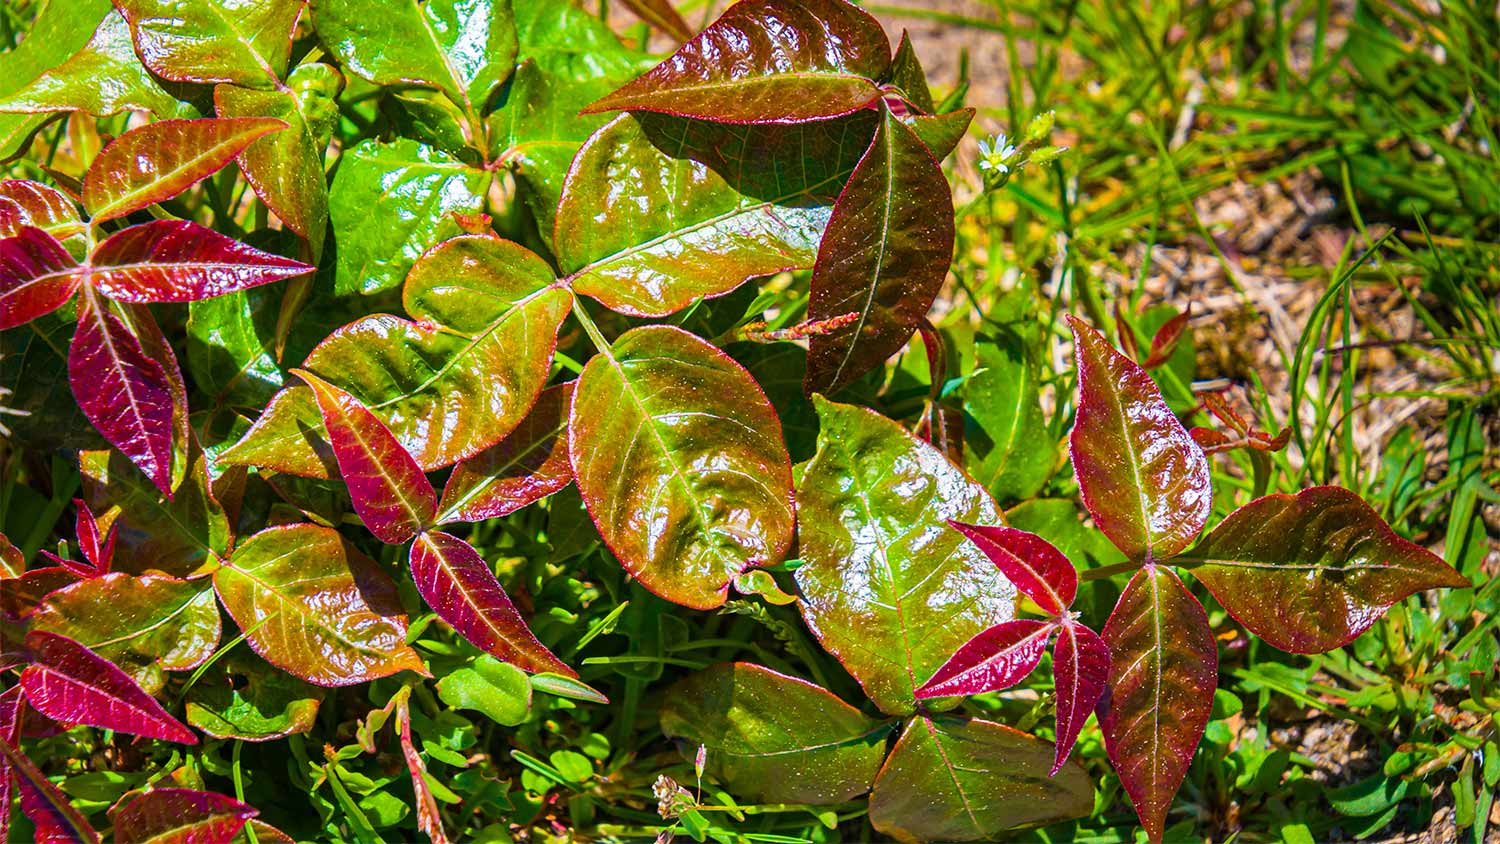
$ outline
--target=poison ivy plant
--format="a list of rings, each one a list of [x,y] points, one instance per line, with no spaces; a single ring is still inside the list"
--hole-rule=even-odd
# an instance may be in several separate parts
[[[1256,497],[1217,522],[1208,453],[1247,448],[1261,473],[1289,435],[1260,431],[1215,395],[1201,401],[1223,427],[1186,429],[1146,370],[1179,373],[1192,352],[1187,313],[1150,314],[1151,343],[1116,309],[1128,355],[1075,319],[1076,400],[1046,365],[1053,339],[1026,296],[1002,300],[983,327],[928,318],[946,285],[959,227],[944,165],[975,117],[959,95],[936,98],[913,47],[847,0],[741,0],[697,34],[670,1],[628,0],[634,28],[623,41],[595,5],[558,0],[48,0],[0,7],[0,205],[0,431],[0,670],[0,824],[48,841],[214,841],[316,840],[512,840],[596,827],[600,837],[726,840],[764,819],[747,838],[780,842],[781,816],[811,812],[829,839],[980,840],[1090,812],[1088,712],[1149,837],[1161,840],[1169,807],[1213,711],[1220,639],[1182,570],[1267,644],[1301,654],[1344,647],[1412,592],[1468,582],[1343,488]],[[1050,742],[1015,729],[1009,699],[962,700],[1015,685],[1042,662],[1051,644],[1055,719]],[[698,790],[652,776],[661,821],[644,812],[640,766],[674,770],[663,735],[690,758]],[[1098,581],[1131,574],[1099,634],[1081,619],[1117,596]],[[1059,473],[1069,412],[1072,477]],[[672,42],[665,58],[638,46]]]

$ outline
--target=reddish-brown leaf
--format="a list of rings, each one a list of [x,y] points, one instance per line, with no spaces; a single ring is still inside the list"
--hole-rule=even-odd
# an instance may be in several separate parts
[[[26,225],[14,236],[0,240],[0,330],[18,326],[59,308],[69,300],[80,284],[82,269],[58,240],[40,228]]]
[[[11,237],[19,233],[23,227],[32,226],[40,228],[59,240],[67,240],[82,233],[86,227],[79,217],[77,206],[66,194],[42,183],[28,180],[2,180],[0,184],[0,237]]]
[[[467,542],[445,533],[432,531],[420,534],[411,547],[410,566],[414,582],[426,603],[467,640],[485,652],[530,672],[553,672],[576,677],[576,673],[536,639],[484,559]]]
[[[1208,460],[1161,397],[1159,389],[1143,369],[1111,347],[1104,336],[1070,315],[1079,372],[1078,411],[1070,442],[1072,459],[1084,502],[1098,526],[1124,554],[1136,560],[1162,560],[1183,551],[1201,531],[1212,507]]]
[[[693,30],[682,17],[669,0],[624,0],[625,4],[636,16],[680,42],[685,42],[693,37]]]
[[[1051,772],[1054,776],[1066,762],[1088,716],[1104,693],[1111,663],[1109,646],[1100,636],[1081,624],[1068,620],[1061,624],[1053,647],[1056,702],[1056,718],[1055,761]]]
[[[241,802],[220,794],[177,788],[158,788],[137,797],[123,807],[114,818],[115,844],[230,844],[248,820],[258,814],[257,810]]]
[[[848,114],[880,96],[875,80],[884,77],[892,65],[889,40],[875,18],[843,0],[804,0],[795,4],[777,0],[742,0],[660,65],[588,107],[585,111],[645,110],[731,123],[797,122]]]
[[[437,507],[437,495],[430,482],[415,461],[378,418],[348,393],[303,370],[294,371],[313,390],[339,467],[357,513],[376,537],[390,544],[403,544],[433,522]]]
[[[78,324],[68,356],[69,381],[81,411],[107,440],[131,460],[165,496],[172,497],[173,398],[171,385],[161,364],[147,355],[138,340],[104,303],[87,290],[78,305]]]
[[[439,507],[439,524],[454,521],[479,521],[508,514],[561,490],[572,482],[572,471],[568,456],[566,430],[574,385],[570,382],[545,390],[524,419],[504,440],[455,466],[445,487]]]
[[[177,195],[195,183],[211,175],[233,160],[238,153],[261,135],[286,128],[287,124],[280,120],[256,117],[157,121],[127,132],[106,146],[93,161],[85,175],[82,195],[83,203],[95,222],[120,217]]]
[[[189,729],[174,718],[117,666],[67,637],[40,631],[33,631],[26,636],[25,645],[34,660],[21,674],[20,683],[31,706],[44,715],[62,722],[86,725],[185,744],[197,744],[197,738]]]
[[[25,560],[22,551],[11,543],[9,539],[2,533],[0,533],[0,579],[7,579],[19,577],[25,570]]]
[[[313,271],[310,265],[258,250],[192,222],[179,220],[158,220],[125,229],[110,236],[96,248],[89,261],[89,280],[101,293],[119,301],[137,303],[194,301],[235,292]]]
[[[25,708],[23,691],[17,684],[0,694],[0,743],[18,748]],[[8,757],[0,754],[0,841],[8,842],[11,816],[11,806],[15,784]]]
[[[1469,581],[1432,552],[1398,537],[1370,506],[1350,490],[1325,485],[1304,490],[1294,495],[1268,495],[1235,510],[1191,551],[1192,572],[1236,619],[1276,648],[1297,653],[1321,653],[1345,645],[1367,630],[1391,605],[1416,592],[1439,587],[1468,587]]]
[[[438,806],[431,788],[426,781],[427,772],[415,745],[411,729],[408,699],[403,698],[396,705],[398,739],[417,800],[417,820],[418,830],[428,835],[432,844],[447,844],[449,840],[444,831]]]
[[[1146,359],[1142,364],[1146,369],[1155,368],[1164,364],[1172,357],[1191,318],[1191,305],[1185,310],[1172,317],[1158,329],[1151,341],[1150,348]]]
[[[906,125],[884,109],[878,131],[835,204],[819,249],[811,281],[808,319],[822,320],[853,312],[859,316],[849,327],[810,338],[805,391],[832,393],[879,365],[904,346],[926,315],[945,278],[951,260],[955,233],[951,191],[936,158]]]
[[[1152,842],[1161,842],[1166,815],[1209,720],[1217,677],[1217,646],[1204,609],[1170,569],[1149,563],[1128,583],[1102,633],[1110,651],[1109,687],[1099,705],[1099,722],[1110,759]]]
[[[99,844],[99,835],[59,789],[22,753],[8,741],[0,741],[0,755],[4,756],[19,788],[21,809],[34,826],[35,840],[40,844]]]
[[[1038,535],[1009,527],[971,525],[951,520],[950,525],[963,534],[981,550],[1019,590],[1050,615],[1059,616],[1070,606],[1076,595],[1078,580],[1075,568],[1062,552]]]
[[[1001,623],[980,633],[966,643],[914,693],[918,700],[948,696],[965,696],[1007,688],[1017,683],[1031,673],[1039,663],[1056,623],[1019,619]]]
[[[20,619],[33,610],[50,594],[79,580],[79,576],[69,569],[61,566],[51,566],[24,571],[20,576],[0,580],[0,613],[11,619]]]

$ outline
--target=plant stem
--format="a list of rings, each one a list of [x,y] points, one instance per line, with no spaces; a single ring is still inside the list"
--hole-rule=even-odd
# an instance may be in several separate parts
[[[600,353],[609,354],[612,346],[604,337],[602,333],[587,313],[582,300],[575,293],[574,300],[573,315],[580,323]]]

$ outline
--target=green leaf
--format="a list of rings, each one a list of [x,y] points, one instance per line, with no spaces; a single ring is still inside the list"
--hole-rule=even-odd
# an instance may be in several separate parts
[[[650,591],[688,607],[706,609],[723,605],[731,579],[749,567],[779,563],[791,544],[794,523],[790,465],[774,410],[746,371],[720,350],[691,334],[670,326],[647,326],[630,331],[588,362],[576,385],[569,429],[569,451],[578,488],[600,533],[626,569]]]
[[[497,87],[509,77],[518,50],[515,29],[508,3],[495,0],[432,0],[420,5],[413,0],[316,0],[311,5],[312,21],[323,43],[347,70],[380,86],[421,85],[441,90],[468,115],[478,117]]]
[[[214,586],[225,608],[244,631],[253,650],[271,664],[309,682],[327,687],[362,683],[407,669],[425,674],[421,658],[405,642],[407,624],[392,581],[378,565],[341,538],[335,530],[304,524],[267,528],[240,545],[229,562],[214,573]]]
[[[945,523],[950,519],[991,526],[1001,521],[990,495],[937,450],[875,412],[814,397],[821,423],[818,452],[806,467],[798,485],[800,553],[807,563],[796,571],[804,618],[826,650],[838,657],[882,712],[905,715],[915,710],[914,692],[972,636],[1014,617],[1017,592],[978,548]]]
[[[326,144],[319,144],[313,135],[296,96],[288,90],[260,91],[220,84],[214,91],[215,110],[223,117],[266,117],[284,121],[288,128],[255,140],[239,154],[238,160],[247,180],[264,203],[286,226],[308,241],[316,255],[321,248],[328,222],[328,187],[323,168],[323,151]]]
[[[832,332],[813,335],[809,344],[806,391],[832,393],[879,365],[901,348],[924,319],[943,282],[953,256],[954,218],[950,188],[935,157],[915,134],[886,109],[875,136],[834,207],[818,251],[812,277],[807,316],[811,320],[826,320],[855,312],[855,322]]]
[[[773,0],[742,0],[656,68],[589,107],[589,111],[616,110],[654,111],[728,123],[768,123],[812,120],[851,113],[879,96],[875,80],[885,78],[892,65],[888,38],[874,17],[843,0],[803,0],[795,5]]]
[[[300,0],[120,0],[115,4],[128,21],[137,51],[148,68],[160,77],[177,82],[194,83],[225,82],[259,88],[275,88],[286,69],[291,50],[293,30],[304,3]]]
[[[0,99],[8,98],[42,73],[58,64],[84,47],[97,26],[111,8],[107,0],[47,0],[36,13],[26,37],[13,49],[0,53]],[[0,161],[7,160],[17,154],[38,128],[50,118],[45,114],[0,114]]]
[[[312,391],[300,382],[278,392],[256,421],[240,440],[218,456],[218,463],[227,466],[253,466],[308,478],[323,480],[339,477],[337,463],[323,427],[321,415]]]
[[[274,355],[275,326],[282,298],[280,289],[260,287],[189,303],[187,358],[188,371],[197,387],[212,397],[216,405],[228,404],[259,409],[269,402],[284,383],[284,374]]]
[[[871,137],[871,114],[796,126],[731,127],[650,114],[621,116],[597,132],[581,149],[565,182],[553,239],[560,264],[574,290],[594,298],[615,311],[635,316],[668,315],[701,298],[725,294],[750,278],[812,266],[838,192]],[[641,186],[639,190],[619,191],[622,181]]]
[[[117,525],[119,532],[115,561],[116,570],[134,573],[156,570],[174,576],[186,576],[214,563],[229,548],[230,526],[222,507],[211,495],[202,454],[195,456],[169,501],[119,451],[83,451],[79,456],[86,501],[92,511],[99,515],[101,532]]]
[[[136,576],[116,572],[76,582],[47,596],[30,617],[31,628],[69,637],[119,666],[149,694],[156,694],[166,682],[164,671],[190,671],[212,655],[220,640],[220,617],[211,591],[203,581],[189,581],[154,575]]]
[[[1469,587],[1469,580],[1427,549],[1398,537],[1370,506],[1350,490],[1322,485],[1292,495],[1276,494],[1257,499],[1231,513],[1196,546],[1183,561],[1195,561],[1190,570],[1237,620],[1276,648],[1297,653],[1321,653],[1346,645],[1374,624],[1391,605],[1420,590]]]
[[[965,135],[976,113],[974,108],[966,108],[940,115],[923,115],[908,113],[900,117],[901,122],[911,129],[938,161],[942,161],[952,154]]]
[[[195,111],[162,90],[139,61],[134,50],[128,25],[118,11],[110,10],[84,45],[66,57],[55,56],[28,82],[0,97],[0,112],[42,113],[64,111],[83,111],[96,116],[106,116],[129,110],[147,111],[158,117],[192,116]]]
[[[1050,479],[1057,465],[1060,444],[1050,436],[1040,401],[1039,365],[1021,337],[982,340],[977,344],[974,372],[963,386],[964,409],[976,425],[965,433],[966,462],[971,473],[1000,500],[1024,500],[1034,497]]]
[[[495,111],[487,117],[487,133],[491,142],[490,159],[510,167],[522,188],[522,195],[544,237],[550,241],[565,177],[580,144],[607,121],[607,116],[579,114],[584,107],[645,69],[650,63],[624,47],[604,22],[573,3],[553,0],[514,0],[513,11],[520,48],[511,84],[502,89]]]
[[[442,243],[421,258],[408,276],[404,294],[406,309],[418,322],[382,315],[367,317],[334,332],[309,354],[304,367],[354,396],[380,418],[424,469],[434,469],[473,456],[501,440],[517,426],[534,403],[548,376],[559,327],[571,308],[572,297],[557,284],[547,263],[522,247],[489,235],[465,235]],[[300,410],[300,403],[289,402],[284,409]],[[260,436],[254,428],[245,442]]]
[[[989,721],[918,717],[909,722],[880,771],[870,798],[869,817],[875,830],[901,841],[970,841],[992,839],[1004,831],[1024,826],[1039,826],[1085,816],[1093,809],[1094,789],[1079,762],[1065,765],[1056,776],[1048,776],[1053,762],[1053,746],[1025,733]]]
[[[372,294],[398,287],[419,256],[427,249],[462,232],[450,216],[454,213],[476,214],[482,211],[490,179],[489,173],[468,168],[450,156],[404,138],[387,144],[368,139],[343,155],[329,193],[329,215],[338,247],[334,286],[337,295]]]
[[[526,673],[514,666],[483,654],[475,660],[473,667],[459,669],[448,674],[438,684],[438,693],[441,700],[450,707],[479,711],[502,726],[515,726],[525,722],[530,715],[531,699],[531,683]]]
[[[187,693],[186,720],[188,724],[215,738],[262,742],[311,731],[324,694],[322,689],[308,684],[241,650],[225,661],[223,679],[196,683]]]
[[[907,101],[925,114],[933,114],[937,109],[929,86],[925,72],[907,31],[903,30],[892,63],[890,74],[890,83],[900,89]]]
[[[717,665],[683,679],[668,691],[660,716],[662,730],[690,759],[701,745],[706,747],[707,767],[738,799],[823,805],[845,802],[869,790],[884,757],[890,725],[867,717],[819,686],[757,665],[740,662]]]

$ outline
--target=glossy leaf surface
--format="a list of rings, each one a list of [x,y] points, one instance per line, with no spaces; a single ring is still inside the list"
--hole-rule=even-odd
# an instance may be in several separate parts
[[[47,717],[66,723],[81,724],[168,741],[196,744],[197,738],[118,667],[81,645],[63,636],[41,631],[32,631],[26,635],[25,645],[33,660],[22,673],[19,681],[31,706]]]
[[[487,655],[480,655],[470,667],[450,672],[439,681],[437,691],[443,703],[452,707],[480,712],[497,724],[514,727],[524,723],[530,715],[533,698],[531,682],[526,673],[520,668]]]
[[[268,528],[241,544],[228,564],[214,572],[214,585],[225,608],[241,627],[254,651],[273,665],[316,685],[339,686],[365,682],[403,670],[424,671],[420,657],[405,644],[407,621],[401,610],[394,584],[379,566],[342,539],[333,529],[307,524]]]
[[[316,246],[320,246],[327,226],[328,210],[328,187],[322,164],[323,147],[314,137],[295,95],[290,91],[261,91],[221,84],[214,91],[215,110],[222,116],[233,118],[261,117],[284,121],[288,128],[256,138],[239,153],[238,162],[251,186],[266,205],[289,228]]]
[[[1081,624],[1069,621],[1060,625],[1053,649],[1053,668],[1056,690],[1056,728],[1054,774],[1065,764],[1088,716],[1104,693],[1111,663],[1109,646],[1100,636]]]
[[[219,456],[219,461],[226,465],[254,466],[304,477],[326,480],[338,476],[337,462],[323,426],[317,402],[310,388],[300,383],[294,383],[276,394],[244,437]]]
[[[1039,367],[1030,343],[1018,336],[1005,336],[975,343],[975,370],[963,387],[963,408],[975,424],[965,430],[967,468],[1000,500],[1026,500],[1036,497],[1051,476],[1058,462],[1059,442],[1049,431],[1040,400]]]
[[[469,235],[448,240],[421,258],[408,278],[404,292],[405,306],[416,322],[385,315],[366,317],[333,333],[308,355],[304,367],[354,396],[380,418],[423,468],[432,470],[471,457],[505,437],[521,422],[547,380],[558,331],[571,307],[571,296],[558,286],[547,263],[525,248],[489,235]]]
[[[29,759],[8,741],[0,741],[0,754],[5,757],[7,765],[5,776],[9,779],[13,773],[20,796],[21,809],[32,823],[39,844],[98,844],[100,836],[68,799]]]
[[[890,82],[904,94],[906,101],[925,114],[933,114],[936,110],[936,105],[927,80],[926,74],[907,31],[903,30],[894,55],[890,75]]]
[[[347,70],[381,86],[412,84],[439,88],[467,114],[478,115],[499,85],[509,76],[518,49],[509,3],[492,0],[435,0],[420,5],[414,0],[316,0],[312,4],[312,18],[322,40]]]
[[[838,657],[882,712],[907,715],[915,709],[914,691],[974,635],[1014,617],[1016,591],[978,549],[945,524],[949,518],[974,523],[999,522],[999,515],[987,492],[950,463],[944,454],[873,411],[815,398],[821,424],[817,453],[804,470],[798,488],[800,554],[807,562],[796,571],[804,618],[826,650]]]
[[[155,694],[165,683],[164,671],[190,671],[212,655],[220,639],[220,617],[212,592],[205,583],[151,575],[137,577],[119,572],[80,581],[50,594],[30,616],[31,628],[69,637],[119,666],[148,693]]]
[[[116,844],[229,844],[248,820],[258,814],[255,809],[226,796],[213,793],[177,788],[157,788],[138,796],[125,805],[114,818]]]
[[[224,665],[226,677],[223,682],[194,684],[188,691],[185,718],[189,725],[214,738],[261,742],[307,732],[313,728],[324,692],[319,688],[274,668],[248,652],[242,651],[229,655]]]
[[[107,0],[81,0],[72,3],[52,2],[41,5],[34,14],[29,31],[16,43],[0,54],[0,100],[9,99],[15,92],[25,89],[30,82],[85,46],[101,21],[112,9]],[[0,160],[7,160],[17,155],[49,117],[45,114],[0,113]]]
[[[293,30],[302,8],[303,0],[121,0],[116,4],[129,23],[137,52],[144,64],[157,75],[173,81],[197,83],[230,82],[258,88],[274,87],[286,70],[292,44]]]
[[[658,316],[673,313],[700,298],[725,294],[750,278],[813,265],[837,193],[872,135],[870,115],[790,127],[728,127],[655,115],[622,115],[600,130],[580,150],[564,186],[553,236],[561,266],[573,288],[618,312],[636,316]],[[640,192],[621,192],[610,187],[624,183],[640,185]]]
[[[1170,569],[1152,565],[1137,572],[1124,591],[1102,634],[1110,649],[1109,688],[1099,705],[1099,722],[1111,761],[1152,841],[1161,841],[1168,811],[1210,717],[1217,678],[1218,649],[1204,609]]]
[[[329,208],[331,227],[339,247],[335,269],[335,293],[368,295],[398,287],[419,256],[429,248],[462,232],[450,215],[481,213],[490,178],[486,173],[468,168],[447,154],[403,138],[388,144],[367,140],[345,153],[330,189]]]
[[[108,116],[131,110],[147,111],[159,117],[190,116],[193,111],[163,90],[141,64],[134,51],[128,24],[117,11],[110,9],[102,19],[94,18],[97,27],[84,45],[58,63],[44,62],[47,66],[0,99],[0,112],[38,112],[83,111],[96,116]],[[74,8],[72,3],[57,3],[60,10]]]
[[[989,721],[920,717],[910,720],[881,769],[870,798],[870,820],[876,831],[900,841],[967,841],[992,839],[1006,829],[1052,823],[1086,815],[1093,809],[1093,788],[1080,765],[1067,766],[1057,776],[1048,776],[1052,750],[1043,742],[1022,732]]]
[[[868,150],[857,165],[833,209],[812,276],[807,318],[818,321],[853,312],[859,315],[854,323],[837,331],[810,339],[806,392],[834,392],[887,359],[904,345],[928,311],[944,280],[952,255],[954,235],[951,191],[936,159],[911,130],[886,110]]]
[[[1077,592],[1078,578],[1072,563],[1055,547],[1038,535],[1007,527],[971,525],[952,521],[951,526],[971,541],[998,567],[1002,574],[1024,594],[1050,615],[1059,616],[1071,605]]]
[[[708,770],[740,799],[820,805],[844,802],[868,791],[884,756],[890,725],[871,719],[819,686],[748,662],[718,664],[683,679],[668,692],[660,716],[662,731],[689,756],[701,745],[707,747]]]
[[[96,222],[123,216],[175,196],[232,161],[239,152],[260,136],[287,128],[284,122],[267,117],[188,120],[165,120],[145,125],[125,133],[105,147],[94,160],[85,176],[82,197],[84,206]]]
[[[751,566],[778,563],[791,543],[794,524],[790,464],[775,412],[749,374],[723,352],[695,336],[674,327],[652,326],[634,329],[589,361],[575,387],[569,431],[569,453],[579,490],[599,532],[628,571],[650,591],[689,607],[703,609],[721,606],[733,577]]]
[[[25,569],[25,561],[23,552],[12,543],[4,534],[0,534],[0,579],[8,579],[20,576]]]
[[[1072,457],[1084,502],[1100,528],[1131,560],[1165,559],[1184,550],[1200,532],[1212,507],[1208,460],[1163,400],[1159,388],[1139,366],[1112,348],[1101,334],[1070,315],[1080,380],[1077,417],[1071,437]]]
[[[436,492],[416,462],[373,414],[348,393],[304,371],[297,371],[298,376],[313,390],[343,478],[360,518],[379,540],[392,544],[404,544],[434,520],[437,504]]]
[[[434,531],[421,534],[412,545],[410,563],[413,579],[424,601],[467,640],[483,651],[530,672],[554,672],[572,676],[577,674],[558,659],[538,641],[505,592],[488,563],[466,542],[448,534]]]
[[[22,733],[22,723],[27,713],[23,690],[18,686],[13,686],[0,694],[0,744],[4,744],[7,749],[18,747]],[[16,791],[16,778],[12,775],[9,754],[0,753],[0,837],[9,842],[12,813],[11,805]]]
[[[68,357],[69,383],[80,408],[98,431],[137,466],[163,494],[170,496],[172,491],[173,403],[171,387],[161,364],[147,355],[138,339],[100,299],[86,294],[79,302],[77,327]]]
[[[506,515],[559,491],[573,481],[567,446],[567,426],[574,385],[569,383],[544,390],[525,418],[504,440],[455,466],[443,491],[438,510],[438,522],[477,521]]]
[[[879,94],[874,80],[884,77],[891,67],[890,44],[879,22],[844,0],[806,0],[795,5],[769,0],[742,0],[656,68],[590,106],[590,110],[645,110],[731,123],[794,122],[847,114],[869,103]]]
[[[315,268],[301,262],[264,252],[191,222],[178,220],[158,220],[123,229],[104,240],[90,257],[90,281],[103,294],[118,301],[137,303],[191,301],[231,293],[310,272]]]
[[[59,240],[66,241],[81,234],[86,227],[79,218],[78,210],[72,199],[56,189],[42,183],[28,180],[0,180],[0,238],[16,236],[24,226],[36,226]]]
[[[78,264],[59,241],[42,229],[31,225],[23,225],[17,234],[0,240],[0,330],[16,327],[60,308],[71,298],[81,282],[81,273]]]
[[[960,647],[915,693],[918,699],[970,695],[1003,689],[1015,685],[1032,672],[1040,661],[1056,624],[1028,619],[1015,619],[997,625],[980,633]]]
[[[216,404],[261,408],[268,404],[287,379],[275,356],[275,327],[282,299],[280,290],[264,288],[242,291],[190,303],[188,310],[187,372],[202,391],[212,396]]]
[[[1439,587],[1465,588],[1470,582],[1432,552],[1398,537],[1370,506],[1348,489],[1324,486],[1304,490],[1295,495],[1272,495],[1257,499],[1233,512],[1191,551],[1191,559],[1203,561],[1189,569],[1236,619],[1276,648],[1297,653],[1321,653],[1347,644],[1369,628],[1391,605],[1416,592]]]
[[[938,161],[944,161],[954,152],[966,133],[976,113],[974,108],[966,108],[940,115],[905,114],[900,119],[921,141]]]

